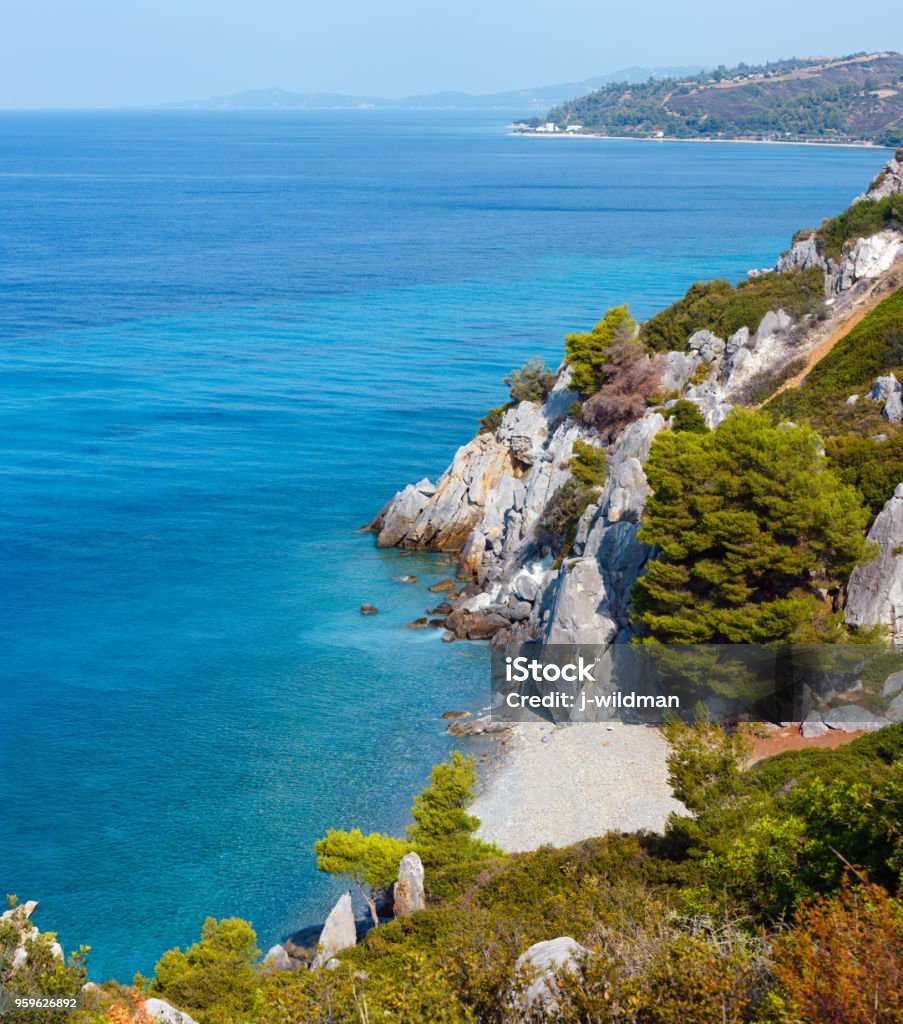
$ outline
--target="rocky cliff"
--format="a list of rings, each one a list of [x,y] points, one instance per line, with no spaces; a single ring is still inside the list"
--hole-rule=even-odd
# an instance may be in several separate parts
[[[696,405],[711,428],[721,422],[734,404],[747,404],[762,381],[774,382],[787,367],[815,357],[876,297],[900,285],[903,274],[903,232],[892,228],[847,243],[837,261],[823,255],[814,234],[804,235],[778,261],[774,271],[785,274],[818,266],[825,275],[825,303],[820,313],[795,320],[782,308],[769,311],[754,330],[744,327],[726,339],[702,329],[688,338],[685,349],[662,356],[662,387],[669,400],[647,411],[606,446],[593,429],[571,415],[575,394],[569,390],[570,370],[564,365],[545,404],[523,402],[507,411],[496,433],[482,433],[458,450],[451,464],[434,485],[428,478],[406,487],[386,504],[371,525],[380,546],[416,547],[461,554],[457,573],[462,582],[446,621],[447,638],[493,639],[495,643],[529,639],[549,643],[612,643],[630,636],[628,609],[634,580],[642,573],[651,552],[636,539],[649,489],[642,467],[656,434],[670,426],[669,410],[680,397]],[[569,462],[577,439],[607,448],[607,477],[594,502],[582,513],[574,543],[564,557],[556,558],[538,528],[550,499],[571,476]],[[899,556],[891,554],[868,576],[851,582],[851,621],[881,621],[896,628],[897,591],[885,585],[889,573],[903,572]],[[874,199],[903,189],[903,167],[893,159],[866,195]],[[901,512],[891,506],[881,521],[899,525]]]

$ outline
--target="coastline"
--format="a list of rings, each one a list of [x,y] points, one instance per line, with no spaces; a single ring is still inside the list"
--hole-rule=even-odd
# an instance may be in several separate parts
[[[666,764],[667,744],[658,728],[618,722],[556,725],[541,721],[513,726],[494,758],[479,765],[480,787],[469,811],[481,820],[477,835],[509,852],[529,851],[543,845],[561,847],[613,831],[628,832],[642,830],[661,832],[670,813],[682,811],[682,805],[672,795]]]
[[[894,147],[871,142],[829,142],[794,140],[779,140],[724,138],[684,138],[667,136],[659,138],[631,136],[605,135],[586,132],[520,132],[510,131],[506,133],[509,137],[590,139],[613,141],[627,141],[645,143],[671,143],[732,144],[798,146],[828,148],[869,149],[893,151]]]

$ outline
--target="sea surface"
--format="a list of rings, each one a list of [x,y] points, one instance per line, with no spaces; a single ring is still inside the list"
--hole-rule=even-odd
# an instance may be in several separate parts
[[[438,474],[487,408],[505,400],[504,374],[535,353],[557,364],[565,332],[589,328],[613,303],[646,317],[702,277],[740,278],[749,267],[770,266],[793,232],[847,206],[887,157],[877,150],[508,137],[503,117],[399,113],[180,113],[0,113],[0,887],[41,903],[36,920],[70,948],[89,943],[93,978],[149,973],[162,950],[195,940],[206,915],[249,917],[264,949],[297,927],[322,919],[342,885],[317,873],[310,845],[329,825],[401,831],[431,765],[450,750],[440,712],[486,704],[488,684],[482,645],[442,645],[436,632],[403,628],[437,599],[425,587],[450,570],[427,555],[375,551],[372,537],[355,532],[406,481]],[[420,575],[418,586],[392,582],[402,572]],[[362,618],[362,602],[378,605],[379,615]]]

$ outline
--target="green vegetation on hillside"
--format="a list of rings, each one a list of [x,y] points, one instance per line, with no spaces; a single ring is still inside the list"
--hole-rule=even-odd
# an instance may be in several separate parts
[[[201,941],[186,951],[163,954],[150,987],[203,1024],[512,1024],[723,1024],[899,1024],[903,1010],[903,907],[892,897],[899,891],[903,861],[903,726],[891,726],[844,747],[785,753],[745,769],[745,735],[709,725],[669,725],[669,776],[688,813],[671,817],[664,837],[612,834],[564,848],[454,862],[426,874],[428,909],[372,930],[358,946],[340,953],[337,969],[257,975],[250,966],[257,937],[241,922],[207,922]],[[516,975],[515,961],[532,943],[564,935],[573,936],[588,952],[554,987],[557,1007],[516,1018],[512,1006],[532,977]],[[91,996],[89,1008],[66,1018],[72,1024],[143,1024],[127,991],[112,984]]]
[[[856,490],[840,481],[828,467],[817,433],[803,426],[773,425],[766,414],[736,410],[714,431],[702,433],[687,431],[662,433],[655,439],[645,469],[653,494],[649,497],[639,539],[656,547],[656,554],[634,587],[634,616],[648,640],[682,644],[831,640],[839,636],[839,618],[817,592],[835,590],[868,554],[864,537],[869,514]]]
[[[899,289],[876,307],[840,341],[812,369],[801,386],[781,394],[768,406],[775,416],[796,421],[807,420],[817,428],[830,430],[838,415],[843,416],[847,397],[855,393],[862,395],[869,390],[877,377],[890,371],[903,369],[903,289]]]
[[[822,309],[824,294],[824,273],[817,267],[791,274],[769,273],[741,282],[735,288],[723,280],[694,283],[684,297],[642,324],[640,337],[651,351],[685,350],[688,338],[697,331],[707,329],[725,340],[743,326],[754,332],[767,312],[783,308],[794,320]]]
[[[896,193],[881,200],[862,200],[852,205],[842,214],[825,220],[815,234],[820,251],[835,260],[840,260],[844,244],[860,238],[867,238],[887,228],[903,229],[903,195]]]
[[[736,137],[825,141],[870,141],[885,145],[899,145],[903,140],[903,56],[886,53],[831,59],[792,60],[756,67],[741,66],[677,79],[652,79],[643,84],[615,83],[551,109],[545,118],[532,119],[535,125],[551,120],[562,128],[577,124],[589,131],[618,136],[648,137],[661,133],[669,137],[715,139]]]

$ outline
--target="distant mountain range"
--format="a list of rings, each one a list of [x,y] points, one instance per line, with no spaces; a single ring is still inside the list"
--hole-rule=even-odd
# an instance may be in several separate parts
[[[554,106],[545,116],[533,118],[527,131],[577,131],[610,136],[837,142],[869,142],[891,146],[903,145],[903,55],[889,51],[836,57],[796,58],[758,66],[742,65],[667,79],[659,78],[635,84],[608,83],[581,97]]]
[[[463,92],[450,91],[392,99],[370,96],[360,96],[335,93],[296,93],[277,88],[248,90],[229,95],[164,104],[168,107],[195,109],[335,109],[484,110],[512,111],[521,114],[546,111],[550,106],[561,104],[612,83],[643,83],[651,79],[665,79],[689,76],[705,70],[700,66],[674,67],[630,67],[582,81],[488,94],[474,95]]]

